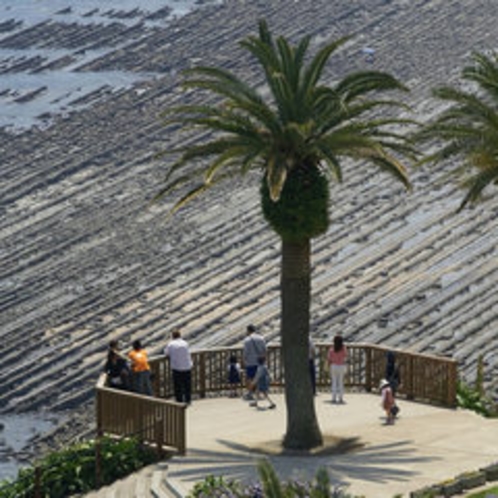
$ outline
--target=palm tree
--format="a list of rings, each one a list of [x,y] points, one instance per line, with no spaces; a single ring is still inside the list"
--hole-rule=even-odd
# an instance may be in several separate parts
[[[211,133],[207,140],[178,149],[179,158],[170,168],[164,187],[155,198],[162,197],[186,183],[192,187],[176,204],[174,210],[220,182],[253,170],[261,171],[261,197],[264,216],[280,237],[282,244],[281,287],[281,339],[285,377],[285,393],[287,413],[287,428],[283,443],[286,448],[307,449],[322,445],[322,438],[316,416],[308,366],[310,307],[310,240],[328,230],[329,179],[342,180],[341,159],[345,157],[369,161],[391,174],[408,188],[409,182],[405,168],[395,156],[412,156],[413,150],[408,140],[394,131],[392,126],[405,122],[391,118],[373,118],[373,111],[380,107],[401,105],[397,100],[370,100],[366,94],[395,90],[406,91],[405,87],[390,74],[374,71],[358,72],[347,76],[330,87],[318,83],[330,55],[348,39],[343,38],[324,47],[306,64],[306,57],[311,37],[304,37],[295,47],[282,37],[273,39],[265,22],[259,21],[259,37],[249,36],[240,45],[254,56],[265,76],[265,87],[260,92],[230,72],[220,68],[199,67],[186,71],[185,87],[204,90],[221,99],[212,104],[187,105],[168,110],[169,122],[187,126],[194,126]]]
[[[472,57],[474,64],[463,69],[461,75],[468,88],[470,82],[471,87],[466,90],[444,86],[433,91],[434,95],[450,105],[435,120],[427,124],[416,136],[419,140],[428,141],[436,138],[442,141],[443,145],[437,152],[426,157],[422,162],[439,161],[454,157],[462,159],[455,171],[456,176],[462,178],[462,186],[466,188],[467,192],[459,208],[459,212],[469,203],[477,201],[482,197],[484,189],[493,184],[498,186],[498,55],[487,56],[476,52]]]

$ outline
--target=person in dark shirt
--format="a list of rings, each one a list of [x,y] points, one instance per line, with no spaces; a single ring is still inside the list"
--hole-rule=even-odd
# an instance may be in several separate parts
[[[399,368],[396,364],[396,358],[394,352],[388,351],[386,355],[386,363],[385,378],[389,384],[393,399],[392,407],[391,412],[392,417],[395,418],[399,413],[400,409],[396,402],[396,396],[398,388],[401,382],[401,378]]]
[[[394,397],[395,396],[398,388],[401,381],[399,369],[396,364],[396,358],[394,352],[390,351],[386,353],[386,362],[385,379],[389,381]]]
[[[118,346],[117,341],[111,341],[109,346],[107,360],[104,369],[105,372],[108,376],[108,383],[110,387],[121,389],[129,389],[130,385],[130,371],[126,360],[119,355],[117,351]]]

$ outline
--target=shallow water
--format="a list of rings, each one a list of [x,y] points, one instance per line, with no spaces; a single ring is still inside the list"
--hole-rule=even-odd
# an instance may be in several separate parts
[[[39,116],[46,114],[63,114],[82,107],[71,103],[77,99],[104,86],[113,90],[128,87],[137,81],[156,77],[152,74],[139,74],[122,71],[92,72],[74,72],[76,68],[112,51],[126,48],[126,40],[121,44],[78,53],[81,47],[71,48],[48,48],[43,46],[43,40],[34,40],[29,47],[0,47],[0,126],[13,131],[19,131],[34,126],[42,127],[50,125],[50,120]],[[150,27],[168,24],[172,18],[184,15],[196,7],[196,0],[149,0],[145,2],[138,0],[0,0],[0,43],[8,38],[42,22],[49,21],[67,24],[76,23],[80,25],[120,23],[131,27],[141,22]],[[46,414],[0,415],[0,479],[15,477],[23,461],[17,458],[35,436],[46,433],[56,426],[57,417]],[[45,58],[50,62],[61,58],[67,55],[73,56],[74,62],[62,68],[35,72],[29,70],[11,71],[11,66],[38,56]],[[169,16],[147,19],[148,15],[153,14],[167,6],[173,10]],[[32,92],[38,92],[34,97],[23,102],[23,98]],[[9,20],[17,23],[14,29],[8,26]]]
[[[81,47],[67,49],[61,48],[47,48],[41,40],[35,40],[28,47],[0,48],[0,126],[13,131],[18,131],[35,125],[41,128],[48,126],[54,114],[63,114],[82,107],[71,103],[77,99],[104,86],[111,91],[128,87],[137,81],[155,77],[150,74],[127,73],[123,71],[93,72],[73,72],[76,67],[86,64],[108,52],[123,49],[130,40],[117,45],[80,52]],[[6,39],[42,22],[50,21],[59,23],[85,25],[93,24],[102,26],[119,23],[128,27],[142,23],[146,28],[169,23],[173,17],[182,16],[196,7],[196,0],[149,0],[142,2],[135,0],[3,0],[0,5],[0,44]],[[28,69],[18,71],[11,68],[37,56],[48,60],[43,64],[57,60],[65,56],[71,56],[75,60],[63,68],[34,72]],[[171,14],[167,16],[148,17],[167,7],[171,7]],[[13,29],[9,22],[17,23]]]
[[[17,458],[19,452],[28,445],[32,438],[39,434],[43,434],[56,427],[56,420],[52,415],[44,413],[27,413],[18,415],[0,415],[0,479],[13,478],[17,475],[17,471],[23,464]]]

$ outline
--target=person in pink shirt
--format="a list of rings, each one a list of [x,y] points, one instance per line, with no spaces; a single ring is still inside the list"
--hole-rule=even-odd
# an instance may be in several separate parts
[[[328,353],[328,363],[330,368],[332,396],[332,403],[344,403],[343,395],[344,391],[344,377],[346,369],[347,350],[345,345],[344,345],[342,336],[336,335],[334,338],[334,342]]]
[[[397,412],[393,410],[396,405],[394,396],[392,388],[389,381],[385,379],[383,379],[380,384],[381,400],[381,405],[384,410],[386,414],[386,424],[389,425],[394,424],[395,417]]]

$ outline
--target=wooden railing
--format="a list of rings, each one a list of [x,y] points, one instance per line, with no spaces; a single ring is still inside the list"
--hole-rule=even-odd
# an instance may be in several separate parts
[[[102,374],[97,385],[97,426],[99,434],[136,435],[143,441],[172,449],[183,455],[186,450],[186,438],[185,405],[167,399],[173,397],[173,387],[168,357],[154,357],[150,361],[153,378],[154,397],[145,396],[130,392],[106,387],[106,377]],[[405,398],[450,407],[456,406],[457,362],[447,358],[390,349],[380,346],[354,343],[348,345],[348,359],[345,383],[347,388],[368,391],[376,390],[384,375],[387,351],[393,351],[396,355],[396,362],[400,369],[401,379],[398,395]],[[192,375],[192,394],[198,397],[226,395],[231,387],[228,383],[227,369],[230,355],[234,353],[241,362],[242,350],[239,346],[226,348],[192,351],[193,366]],[[274,391],[282,390],[284,383],[284,373],[280,345],[268,346],[267,362],[272,378],[272,387]],[[316,345],[317,390],[324,391],[330,389],[330,377],[327,361],[327,354],[331,344],[320,343]]]
[[[356,343],[347,345],[348,351],[348,361],[345,381],[346,387],[370,391],[375,390],[384,376],[387,351],[393,351],[396,355],[396,361],[401,373],[401,384],[397,393],[402,397],[450,407],[456,407],[457,361],[450,359],[431,355],[419,354],[367,344]],[[242,358],[242,349],[236,347],[219,349],[199,350],[191,352],[194,365],[192,373],[192,394],[201,397],[227,393],[230,388],[227,379],[227,367],[230,355],[235,354],[240,362]],[[150,361],[154,379],[154,391],[156,396],[164,399],[173,397],[173,388],[168,357],[156,357]],[[280,345],[268,346],[267,363],[272,379],[272,387],[277,390],[284,387],[284,373]],[[317,388],[322,391],[330,389],[330,377],[327,361],[327,354],[330,347],[330,343],[321,343],[316,345]]]
[[[154,444],[159,448],[184,454],[186,450],[186,433],[185,412],[186,408],[184,404],[122,390],[106,387],[106,376],[104,373],[99,379],[96,389],[97,434],[109,434],[121,436],[133,436],[147,443]]]

